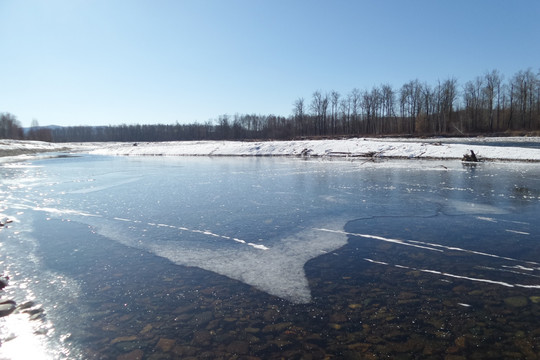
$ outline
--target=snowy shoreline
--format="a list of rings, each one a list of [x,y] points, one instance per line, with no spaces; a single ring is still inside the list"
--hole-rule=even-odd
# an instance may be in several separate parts
[[[3,161],[16,160],[29,155],[51,152],[74,152],[89,151],[96,148],[96,144],[72,143],[51,143],[39,141],[25,140],[0,140],[0,157]]]
[[[377,158],[398,159],[462,159],[464,154],[474,150],[481,160],[498,161],[540,161],[540,149],[534,148],[451,143],[456,139],[380,139],[354,138],[352,139],[325,140],[267,141],[242,142],[238,141],[203,141],[120,143],[104,144],[89,153],[105,155],[142,156],[285,156],[308,157]],[[498,138],[500,142],[540,142],[540,138]],[[482,140],[477,138],[471,138],[475,143]],[[463,142],[468,140],[458,139]]]
[[[540,143],[540,137],[510,137],[508,138],[447,138],[413,139],[391,138],[380,139],[370,138],[361,138],[326,140],[262,141],[195,141],[116,143],[51,143],[32,141],[0,140],[0,156],[17,158],[21,155],[49,152],[73,152],[115,156],[269,156],[363,158],[406,159],[446,159],[451,160],[462,159],[464,154],[473,150],[482,161],[519,161],[540,162],[540,148],[519,147],[519,143]],[[516,146],[507,146],[508,142]],[[499,145],[505,143],[505,147]]]

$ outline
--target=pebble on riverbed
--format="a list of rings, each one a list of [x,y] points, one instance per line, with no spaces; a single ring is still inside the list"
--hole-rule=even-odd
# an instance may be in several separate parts
[[[9,277],[4,276],[0,276],[0,290],[1,290],[7,286],[8,284]]]
[[[13,222],[14,221],[8,218],[5,217],[0,219],[0,227],[3,227],[8,224]]]
[[[2,317],[6,316],[10,314],[16,309],[16,305],[15,301],[7,299],[0,299],[0,317]],[[1,290],[7,286],[8,284],[9,277],[7,276],[2,275],[1,277],[0,275],[0,290]]]
[[[0,317],[3,317],[9,315],[14,312],[16,308],[16,304],[14,301],[10,300],[4,300],[0,301]]]
[[[3,317],[9,315],[15,311],[16,305],[15,301],[8,299],[0,299],[0,317]],[[8,286],[9,276],[1,275],[0,278],[0,290],[1,290]],[[2,228],[13,221],[5,217],[1,217],[0,220],[0,228]]]
[[[22,304],[17,306],[16,301],[9,299],[0,299],[0,317],[4,317],[9,315],[15,312],[16,313],[22,312],[23,313],[28,314],[30,320],[37,320],[43,318],[44,312],[40,305],[36,305],[36,303],[32,301],[27,301]],[[9,280],[9,276],[5,275],[0,275],[0,290],[2,290],[8,286]],[[2,228],[6,225],[14,221],[6,217],[2,217],[0,220],[0,228]]]

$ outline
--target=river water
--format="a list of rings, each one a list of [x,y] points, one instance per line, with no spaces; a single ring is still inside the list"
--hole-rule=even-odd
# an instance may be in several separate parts
[[[158,359],[175,358],[317,359],[410,358],[536,358],[540,344],[540,251],[539,242],[540,168],[532,163],[484,163],[466,166],[457,161],[362,161],[276,158],[138,157],[54,156],[1,165],[1,215],[13,221],[0,230],[1,271],[11,279],[2,295],[24,305],[15,313],[0,319],[0,358]]]

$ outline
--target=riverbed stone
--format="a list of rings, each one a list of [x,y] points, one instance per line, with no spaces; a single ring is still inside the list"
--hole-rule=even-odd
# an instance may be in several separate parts
[[[283,323],[270,324],[265,326],[262,331],[265,333],[268,333],[279,332],[283,331],[292,325],[292,323],[290,322],[281,322]]]
[[[457,338],[456,339],[454,342],[455,344],[458,348],[464,348],[466,345],[467,341],[465,336],[461,336]]]
[[[164,352],[168,352],[172,350],[175,345],[176,341],[173,339],[164,338],[160,338],[156,346],[158,349]]]
[[[234,341],[228,345],[227,348],[227,352],[238,355],[247,354],[249,351],[249,345],[247,342],[243,341]]]
[[[124,342],[129,342],[134,341],[138,338],[135,336],[121,336],[123,337],[118,337],[114,339],[111,341],[111,345],[113,345],[117,343]]]
[[[207,345],[211,342],[212,336],[210,332],[206,330],[200,330],[193,333],[193,344],[198,345]]]
[[[29,317],[29,320],[33,321],[36,320],[40,319],[45,315],[42,313],[36,313],[34,314]]]
[[[335,313],[330,315],[330,322],[335,323],[340,323],[347,322],[348,320],[347,316],[345,314],[341,313]]]
[[[30,309],[31,308],[37,305],[36,304],[34,301],[27,301],[17,306],[17,309],[21,311],[22,310]]]
[[[526,297],[522,296],[514,296],[512,297],[508,297],[504,299],[505,304],[512,307],[523,307],[527,305],[528,304],[528,300]]]
[[[128,353],[121,355],[116,358],[116,360],[139,360],[143,359],[144,353],[142,350],[138,349],[137,349]]]
[[[202,327],[208,324],[213,318],[213,313],[210,311],[206,311],[201,313],[193,315],[193,320],[194,324],[200,327]]]
[[[198,351],[198,348],[191,346],[182,346],[178,345],[174,347],[173,352],[174,355],[179,356],[183,359],[192,356],[196,355]]]
[[[151,324],[147,324],[141,331],[140,333],[141,335],[145,334],[149,332],[153,329],[153,326]]]
[[[10,314],[16,309],[16,305],[14,303],[10,302],[8,302],[0,304],[0,317],[6,316]]]
[[[0,277],[0,290],[4,288],[8,285],[8,283],[6,279],[2,277]]]
[[[398,294],[397,298],[401,300],[406,300],[413,299],[419,296],[418,295],[418,294],[412,292],[408,292],[404,291]]]

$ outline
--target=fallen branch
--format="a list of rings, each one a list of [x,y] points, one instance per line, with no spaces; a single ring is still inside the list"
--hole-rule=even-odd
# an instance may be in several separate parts
[[[470,154],[467,154],[467,153],[463,155],[462,161],[467,162],[477,162],[479,161],[476,155],[473,150],[470,150]]]

